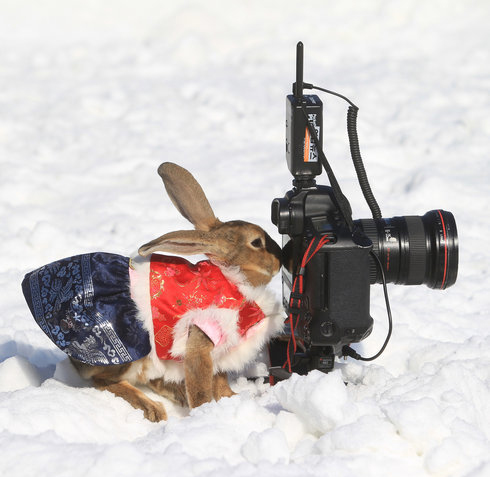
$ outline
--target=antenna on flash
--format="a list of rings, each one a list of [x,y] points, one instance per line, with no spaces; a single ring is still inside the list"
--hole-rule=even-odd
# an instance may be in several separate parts
[[[296,81],[293,85],[293,94],[297,99],[301,99],[303,95],[303,62],[304,58],[303,49],[303,44],[301,41],[297,43],[296,54]]]

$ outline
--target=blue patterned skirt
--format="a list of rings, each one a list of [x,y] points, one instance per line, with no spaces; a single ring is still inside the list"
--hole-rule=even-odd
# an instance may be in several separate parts
[[[128,363],[144,357],[151,351],[148,331],[144,329],[141,321],[136,318],[138,311],[135,303],[130,296],[129,258],[118,255],[100,252],[71,257],[54,262],[27,274],[22,283],[23,293],[36,322],[51,340],[63,351],[76,360],[92,365],[108,365]]]

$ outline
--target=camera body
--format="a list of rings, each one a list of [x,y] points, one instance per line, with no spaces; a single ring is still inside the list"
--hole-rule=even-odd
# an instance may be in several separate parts
[[[297,356],[295,370],[302,374],[312,369],[330,371],[334,365],[334,357],[342,354],[343,346],[360,341],[370,335],[373,325],[373,320],[370,315],[370,252],[373,247],[371,240],[361,232],[352,234],[340,213],[331,187],[310,184],[306,187],[296,188],[286,193],[284,198],[274,200],[272,206],[272,219],[283,237],[283,265],[282,270],[283,304],[288,313],[292,312],[290,305],[295,271],[300,267],[300,262],[312,240],[323,238],[328,240],[311,259],[304,271],[304,305],[295,310],[299,317],[295,332],[304,346],[301,357]]]
[[[333,369],[336,356],[350,356],[368,361],[375,358],[363,358],[348,346],[364,339],[372,332],[373,320],[370,315],[370,284],[383,283],[386,289],[386,282],[408,285],[425,284],[432,288],[445,289],[456,282],[458,261],[458,240],[455,220],[451,212],[435,209],[422,216],[404,216],[383,218],[368,184],[358,145],[356,127],[357,108],[343,96],[303,82],[303,44],[297,43],[296,81],[293,85],[293,94],[286,97],[286,157],[289,170],[293,176],[293,187],[284,197],[273,199],[271,218],[283,238],[282,277],[284,309],[288,315],[286,335],[270,344],[271,375],[277,379],[287,378],[292,371],[303,375],[314,368],[326,372]],[[348,130],[352,156],[361,188],[373,213],[373,219],[353,220],[350,205],[343,194],[323,153],[323,105],[318,95],[303,95],[303,87],[319,89],[346,99],[354,108],[348,108]],[[332,186],[317,185],[315,177],[322,173],[322,165],[326,170]],[[391,317],[387,301],[388,312],[391,332]]]

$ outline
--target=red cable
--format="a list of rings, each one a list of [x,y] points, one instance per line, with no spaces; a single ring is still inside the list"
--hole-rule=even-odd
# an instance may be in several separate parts
[[[304,269],[309,262],[324,245],[330,241],[328,236],[323,236],[319,241],[311,255],[309,254],[316,239],[312,239],[304,255],[301,263],[300,272],[295,277],[293,282],[292,293],[296,292],[296,289],[299,281],[299,294],[302,295],[304,284],[303,279]],[[288,317],[291,333],[287,348],[287,359],[282,368],[288,367],[288,371],[292,373],[291,368],[290,343],[292,342],[294,354],[296,352],[297,346],[295,335],[295,330],[299,320],[300,315],[296,313],[296,319],[294,324],[293,321],[293,313],[291,312]],[[290,298],[289,306],[293,308],[294,302],[292,301],[297,300],[297,308],[301,308],[301,299],[292,297],[294,298]],[[301,273],[302,268],[303,272]]]

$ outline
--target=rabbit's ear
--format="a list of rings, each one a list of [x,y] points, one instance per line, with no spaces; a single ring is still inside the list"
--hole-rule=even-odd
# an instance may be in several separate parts
[[[177,231],[165,234],[140,247],[138,251],[139,255],[145,257],[157,251],[188,255],[209,253],[211,254],[216,253],[216,244],[210,240],[207,233],[196,230],[190,230],[186,231]]]
[[[216,218],[203,190],[192,174],[185,169],[173,163],[168,162],[160,165],[157,172],[161,176],[170,199],[182,215],[194,225],[197,230],[208,231],[221,222]]]

